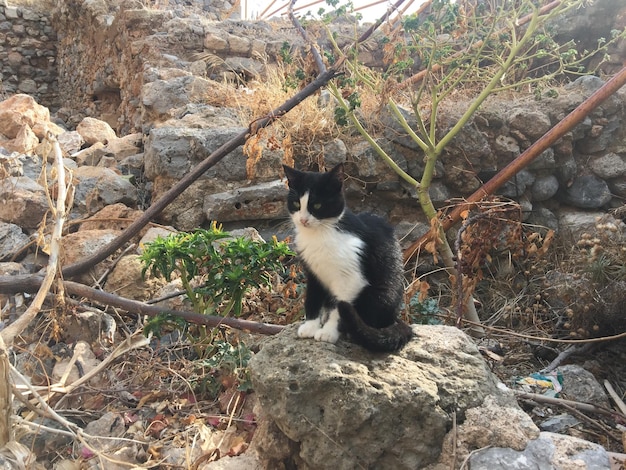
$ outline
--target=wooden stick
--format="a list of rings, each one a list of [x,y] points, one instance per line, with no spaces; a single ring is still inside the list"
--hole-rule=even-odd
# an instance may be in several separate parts
[[[626,420],[626,415],[613,410],[588,403],[580,402],[569,400],[546,396],[538,394],[518,391],[514,391],[515,395],[520,398],[542,403],[547,403],[552,405],[567,406],[583,411],[600,414],[607,416],[615,417],[616,415]]]
[[[280,325],[275,325],[233,318],[201,314],[193,312],[173,310],[128,299],[83,285],[72,281],[64,281],[63,284],[67,292],[71,294],[87,298],[108,305],[120,308],[131,313],[141,314],[151,316],[156,316],[162,313],[170,314],[181,318],[189,322],[214,327],[222,325],[241,330],[262,334],[271,335],[279,333],[284,327]]]
[[[626,405],[619,396],[611,384],[608,380],[604,380],[604,385],[608,393],[611,397],[622,414],[626,415]]]

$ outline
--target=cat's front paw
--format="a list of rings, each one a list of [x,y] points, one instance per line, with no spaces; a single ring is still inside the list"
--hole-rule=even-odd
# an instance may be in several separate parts
[[[298,329],[298,337],[303,338],[312,338],[316,336],[316,334],[320,329],[320,324],[319,319],[314,319],[312,320],[308,320],[304,321],[302,325]]]
[[[328,328],[325,324],[325,327],[317,331],[314,336],[315,340],[320,341],[332,343],[336,343],[340,337],[340,333],[334,325],[328,326]]]

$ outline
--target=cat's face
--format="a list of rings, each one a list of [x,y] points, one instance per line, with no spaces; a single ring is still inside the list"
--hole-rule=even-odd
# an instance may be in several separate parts
[[[342,191],[344,175],[343,170],[343,165],[339,164],[327,173],[303,172],[287,166],[283,166],[289,183],[288,209],[296,228],[313,228],[323,225],[335,223],[344,211],[345,203]]]

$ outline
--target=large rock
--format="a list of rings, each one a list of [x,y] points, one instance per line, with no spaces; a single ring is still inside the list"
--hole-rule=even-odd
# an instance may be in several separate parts
[[[106,229],[104,230],[83,230],[68,234],[62,238],[62,246],[63,252],[62,264],[65,266],[76,263],[95,254],[111,243],[120,233],[116,230]],[[87,285],[91,285],[112,267],[113,263],[112,259],[110,257],[104,261],[95,265],[87,272],[80,275],[76,280]]]
[[[204,211],[208,220],[222,222],[248,220],[257,220],[283,218],[288,216],[285,194],[285,183],[279,180],[238,188],[231,191],[207,195],[204,200]]]
[[[117,139],[115,132],[108,123],[91,117],[85,117],[77,126],[76,130],[82,137],[87,144],[92,145],[98,142],[105,144]]]
[[[144,122],[156,122],[163,121],[173,116],[175,109],[182,107],[190,103],[197,102],[205,99],[209,94],[212,88],[218,86],[215,82],[191,75],[184,75],[164,80],[158,79],[144,85],[142,91],[142,102],[144,110]]]
[[[510,448],[490,447],[472,454],[469,459],[469,467],[473,470],[483,470],[502,469],[506,468],[520,470],[549,469],[567,470],[571,469],[590,470],[607,470],[611,468],[607,451],[601,446],[575,437],[547,432],[542,432],[539,438],[530,442],[524,449],[516,450]]]
[[[38,226],[48,209],[48,202],[44,188],[40,185],[28,177],[10,177],[0,180],[0,221],[15,224],[23,228],[32,229]]]
[[[122,203],[128,206],[136,206],[138,199],[138,195],[137,188],[131,184],[128,178],[108,168],[86,166],[82,166],[74,171],[75,183],[75,198],[74,203],[79,212],[86,214],[92,214],[111,204]]]
[[[29,242],[29,238],[18,225],[8,223],[0,222],[0,259],[4,259],[14,254]]]
[[[24,125],[28,125],[32,129],[37,122],[50,122],[50,116],[48,108],[40,105],[30,95],[20,94],[16,94],[0,103],[0,134],[2,134],[10,139],[14,139],[18,134]]]
[[[222,145],[242,132],[243,128],[209,128],[205,129],[166,127],[162,127],[151,130],[145,145],[145,173],[147,178],[151,180],[160,177],[182,178],[194,167]],[[205,173],[204,177],[220,179],[226,181],[246,181],[246,159],[240,147],[229,154]]]
[[[461,330],[443,326],[426,326],[414,327],[416,338],[397,354],[374,354],[343,340],[335,345],[296,338],[296,326],[291,326],[266,342],[250,362],[251,378],[260,403],[261,421],[253,445],[266,468],[331,469],[335,470],[361,468],[417,469],[425,467],[438,459],[444,439],[453,422],[453,414],[462,422],[469,410],[482,405],[489,396],[491,408],[498,406],[510,433],[489,430],[491,445],[523,447],[528,439],[539,434],[530,419],[515,405],[511,395],[499,388],[497,379],[489,370],[473,342]],[[515,416],[516,423],[509,423],[509,416]]]
[[[597,209],[603,207],[611,201],[612,195],[607,183],[603,180],[594,175],[584,175],[574,179],[573,183],[568,187],[563,189],[560,195],[562,201],[575,207],[585,209]]]

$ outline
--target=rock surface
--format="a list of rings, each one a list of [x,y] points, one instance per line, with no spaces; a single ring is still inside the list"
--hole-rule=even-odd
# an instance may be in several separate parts
[[[457,328],[439,326],[414,326],[416,337],[399,353],[386,355],[374,354],[346,341],[340,341],[337,345],[296,338],[296,327],[292,326],[264,343],[250,363],[253,385],[258,396],[263,417],[252,444],[266,468],[290,468],[290,464],[302,469],[352,469],[356,467],[406,469],[422,468],[437,461],[446,434],[452,426],[453,414],[462,422],[472,408],[479,407],[490,397],[491,407],[498,405],[507,417],[513,413],[520,418],[516,425],[509,426],[509,433],[489,434],[489,444],[523,448],[528,438],[538,436],[538,431],[530,419],[515,404],[511,394],[499,388],[497,379],[490,372],[473,342]]]

